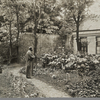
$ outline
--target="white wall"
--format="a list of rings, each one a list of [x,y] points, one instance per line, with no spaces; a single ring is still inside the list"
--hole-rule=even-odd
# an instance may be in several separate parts
[[[87,37],[88,45],[88,54],[96,54],[96,36],[89,36]],[[77,52],[77,47],[76,38],[74,38],[73,42],[74,54],[78,53]]]
[[[80,28],[80,30],[89,30],[100,29],[100,17],[93,17],[95,18],[88,17],[90,18],[84,19],[83,23],[81,23]]]
[[[74,50],[73,53],[76,54],[77,54],[77,44],[75,36],[73,39],[74,39],[73,42],[73,46]]]
[[[87,36],[88,46],[88,54],[96,54],[96,37],[94,36],[89,36],[88,38]]]

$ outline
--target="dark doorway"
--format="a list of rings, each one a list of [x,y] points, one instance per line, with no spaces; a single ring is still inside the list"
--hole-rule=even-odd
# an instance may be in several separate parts
[[[87,37],[81,37],[80,40],[80,50],[82,54],[87,53],[88,52],[88,48],[86,47],[88,46],[87,43],[88,45],[87,41]]]

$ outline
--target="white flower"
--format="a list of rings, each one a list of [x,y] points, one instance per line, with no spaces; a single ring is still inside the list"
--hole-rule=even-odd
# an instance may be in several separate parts
[[[34,97],[34,94],[29,95],[32,97]]]
[[[96,64],[98,64],[100,62],[97,60],[92,61]]]
[[[72,59],[68,58],[67,61],[70,61]]]
[[[29,98],[29,96],[27,95],[25,95],[25,98]]]
[[[55,79],[56,79],[56,75],[52,75],[52,78]]]

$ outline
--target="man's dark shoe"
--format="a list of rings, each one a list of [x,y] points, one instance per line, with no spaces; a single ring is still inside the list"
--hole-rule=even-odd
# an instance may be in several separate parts
[[[27,76],[26,76],[26,78],[31,78]]]
[[[27,77],[29,79],[33,79],[31,77]]]

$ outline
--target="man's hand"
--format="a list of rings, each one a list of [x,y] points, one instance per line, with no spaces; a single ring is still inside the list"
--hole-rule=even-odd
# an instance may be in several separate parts
[[[37,57],[37,54],[35,52],[35,57]]]
[[[32,58],[35,58],[35,55],[33,55]]]

